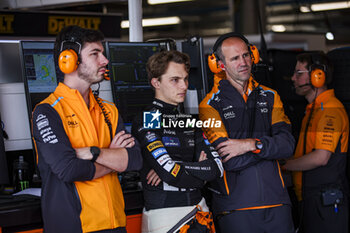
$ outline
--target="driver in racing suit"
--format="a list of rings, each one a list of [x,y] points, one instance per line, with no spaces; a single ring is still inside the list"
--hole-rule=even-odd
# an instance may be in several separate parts
[[[180,114],[178,110],[178,104],[183,103],[188,85],[189,57],[177,51],[165,51],[154,55],[148,60],[147,69],[150,82],[155,91],[155,98],[148,111],[135,118],[132,127],[132,133],[141,144],[144,161],[141,177],[143,188],[145,207],[143,215],[142,232],[166,232],[184,216],[198,203],[204,210],[208,210],[202,197],[200,189],[204,185],[204,181],[211,181],[223,174],[221,161],[218,154],[204,137],[201,129],[197,130],[192,126],[185,123],[196,121],[189,115]],[[148,127],[146,114],[152,114],[149,123],[153,123],[153,127]],[[179,214],[174,213],[173,210],[180,210]],[[164,119],[161,127],[160,118]],[[185,127],[181,128],[182,122]],[[167,221],[162,221],[163,217]]]

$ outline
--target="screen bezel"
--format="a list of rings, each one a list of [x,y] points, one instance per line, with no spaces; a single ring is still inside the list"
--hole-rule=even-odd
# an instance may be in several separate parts
[[[109,61],[108,68],[110,71],[111,90],[112,90],[113,101],[118,108],[119,106],[118,107],[117,95],[116,84],[113,76],[112,67],[111,50],[110,52],[112,46],[121,46],[125,47],[138,46],[155,46],[157,47],[157,51],[154,54],[161,51],[161,47],[160,43],[154,42],[113,42],[107,41],[106,44],[106,51],[107,57]],[[125,125],[130,126],[132,122],[126,121],[126,119],[123,119]],[[150,89],[152,88],[150,87],[149,87]]]
[[[25,68],[24,52],[24,48],[25,49],[23,45],[26,43],[34,43],[39,45],[40,44],[52,44],[52,51],[54,55],[54,41],[21,41],[20,44],[20,59],[23,75],[24,88],[26,101],[27,106],[29,123],[30,127],[32,127],[32,113],[34,109],[34,107],[31,100],[31,96],[29,91],[28,80]],[[36,151],[33,140],[32,138],[33,158],[33,159],[35,166],[35,173],[39,174],[38,173],[37,164]],[[59,78],[57,72],[57,66],[55,63],[56,77],[57,86],[59,82]],[[44,92],[47,93],[49,92]]]
[[[25,93],[27,105],[28,112],[29,116],[29,119],[31,119],[31,114],[34,109],[35,106],[33,106],[31,95],[31,93],[35,93],[29,91],[29,83],[28,85],[29,80],[27,76],[25,64],[24,50],[27,49],[24,45],[28,43],[38,44],[38,45],[42,44],[43,45],[48,44],[52,44],[52,51],[54,56],[54,41],[21,41],[20,45],[20,49],[21,53],[20,52],[21,59],[20,57],[23,74],[23,80],[25,89]],[[56,77],[56,86],[58,85],[59,81],[59,77],[57,71],[57,66],[55,63]],[[54,91],[52,90],[51,90],[47,92],[40,92],[43,93],[51,93]],[[35,49],[42,49],[40,48],[32,48]],[[42,48],[45,49],[47,48]]]

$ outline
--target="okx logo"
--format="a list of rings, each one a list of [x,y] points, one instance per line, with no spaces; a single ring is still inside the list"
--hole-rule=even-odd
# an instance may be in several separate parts
[[[143,127],[147,129],[160,129],[161,127],[161,114],[158,109],[157,111],[147,112],[143,112]]]

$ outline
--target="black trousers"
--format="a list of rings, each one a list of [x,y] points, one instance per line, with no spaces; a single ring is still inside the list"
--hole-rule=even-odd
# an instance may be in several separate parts
[[[251,210],[242,210],[234,211],[231,213],[220,217],[217,221],[220,233],[294,233],[294,229],[292,217],[291,212],[291,207],[287,205],[276,207],[270,208]]]
[[[303,204],[302,222],[302,232],[307,233],[348,233],[349,205],[347,197],[342,200],[342,203],[337,205],[338,211],[336,212],[334,205],[328,206],[324,206],[321,199],[320,195],[316,195],[305,200]]]

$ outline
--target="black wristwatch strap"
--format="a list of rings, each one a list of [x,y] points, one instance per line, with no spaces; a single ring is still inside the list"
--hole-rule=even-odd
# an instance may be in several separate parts
[[[100,152],[101,152],[99,147],[92,146],[91,148],[90,146],[90,151],[93,157],[92,156],[91,162],[95,162],[100,154]]]

